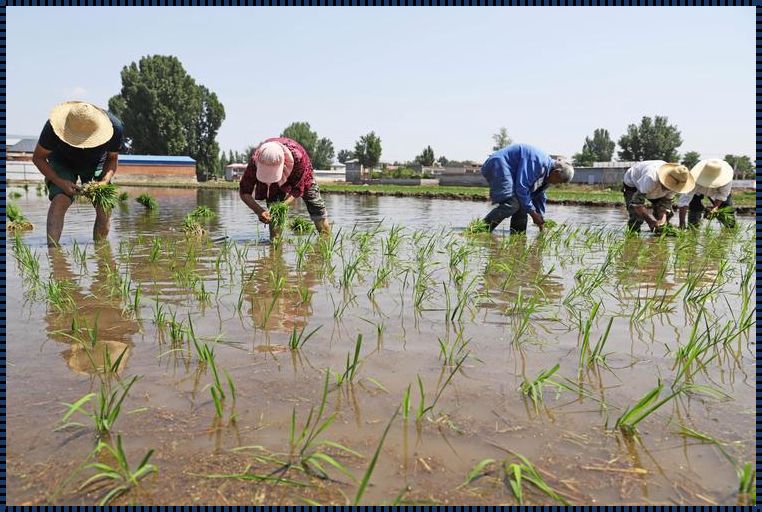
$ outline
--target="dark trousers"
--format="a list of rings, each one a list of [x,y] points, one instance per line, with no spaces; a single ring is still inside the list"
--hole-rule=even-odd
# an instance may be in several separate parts
[[[496,205],[486,216],[484,220],[489,226],[492,232],[504,219],[511,217],[510,228],[510,233],[522,233],[526,232],[528,221],[528,213],[522,209],[516,197],[511,198]]]
[[[666,213],[669,217],[672,213],[672,198],[665,197],[656,199],[647,199],[645,195],[639,192],[636,188],[623,185],[622,191],[624,195],[625,206],[629,215],[627,226],[628,230],[636,232],[640,231],[644,220],[635,212],[635,208],[641,206],[645,206],[646,200],[650,201],[654,217],[657,219]]]
[[[704,195],[702,194],[695,194],[689,204],[688,209],[688,224],[691,226],[698,227],[705,210],[703,203]],[[726,217],[717,219],[724,227],[731,228],[735,227],[736,223],[735,214],[734,210]],[[720,204],[720,208],[731,207],[732,209],[733,204],[730,194],[727,199]]]

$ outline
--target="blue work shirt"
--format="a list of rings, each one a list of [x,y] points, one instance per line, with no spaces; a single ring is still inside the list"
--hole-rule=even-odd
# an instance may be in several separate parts
[[[515,196],[524,211],[528,213],[534,211],[544,215],[546,201],[545,190],[547,186],[546,180],[553,166],[553,159],[537,148],[524,144],[512,144],[491,155],[483,165],[480,171],[490,185],[490,198],[493,203],[501,203]]]

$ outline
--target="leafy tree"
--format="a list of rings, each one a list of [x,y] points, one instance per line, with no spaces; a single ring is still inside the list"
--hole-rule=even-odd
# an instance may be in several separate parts
[[[696,165],[700,160],[700,154],[695,151],[688,151],[683,157],[681,163],[690,169]]]
[[[334,148],[332,142],[327,138],[321,138],[317,141],[312,161],[314,169],[329,169],[333,160],[334,154]]]
[[[359,140],[355,144],[354,155],[365,168],[370,169],[374,168],[378,163],[380,159],[382,151],[381,144],[381,139],[372,131],[365,135],[361,136]]]
[[[602,128],[594,130],[592,139],[586,136],[582,151],[573,155],[573,164],[581,166],[587,166],[592,165],[595,161],[606,162],[611,161],[615,147],[615,142],[611,139],[607,130]]]
[[[305,148],[315,169],[326,169],[330,167],[334,154],[334,150],[332,142],[326,138],[319,138],[318,134],[312,130],[309,122],[294,122],[284,129],[281,136],[295,140]]]
[[[338,152],[337,158],[339,162],[344,163],[349,160],[353,158],[354,158],[353,154],[350,150],[343,149]]]
[[[729,154],[724,156],[724,160],[732,166],[734,170],[734,178],[739,179],[755,179],[755,166],[749,156],[743,155],[733,155]]]
[[[130,152],[160,155],[188,155],[196,160],[198,178],[202,180],[219,168],[219,147],[216,141],[217,132],[225,116],[224,108],[215,94],[196,82],[184,69],[179,59],[173,56],[154,55],[141,58],[139,62],[124,67],[121,73],[122,87],[120,93],[109,99],[109,109],[123,121],[126,144]]]
[[[497,133],[493,134],[492,138],[495,144],[492,149],[493,151],[497,151],[511,144],[512,140],[508,133],[507,128],[501,127]]]
[[[573,154],[572,161],[573,165],[582,167],[591,166],[596,160],[595,154],[592,149],[585,143],[581,152]]]
[[[621,149],[618,153],[620,160],[631,161],[662,159],[668,162],[676,162],[680,158],[677,149],[682,143],[680,133],[676,126],[668,124],[668,119],[664,116],[657,116],[653,119],[644,115],[641,121],[640,125],[630,124],[625,134],[621,136],[618,142]]]
[[[449,161],[448,160],[445,156],[440,156],[437,160],[440,165],[444,167],[448,165]]]
[[[429,167],[433,165],[435,161],[435,157],[434,152],[431,146],[427,146],[422,152],[422,153],[415,158],[416,163],[426,167]]]

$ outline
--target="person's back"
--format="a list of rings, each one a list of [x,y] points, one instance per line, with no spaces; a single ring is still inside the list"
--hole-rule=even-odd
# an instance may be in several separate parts
[[[490,197],[493,203],[501,203],[515,194],[515,183],[519,181],[526,182],[527,187],[533,185],[535,181],[549,172],[553,164],[552,159],[540,149],[527,144],[511,144],[493,153],[485,162],[481,171],[490,186]]]

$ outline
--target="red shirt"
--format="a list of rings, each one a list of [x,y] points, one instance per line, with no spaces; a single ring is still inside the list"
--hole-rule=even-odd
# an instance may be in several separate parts
[[[283,185],[261,183],[256,176],[256,166],[252,155],[240,182],[239,191],[246,194],[253,194],[255,200],[280,200],[284,194],[298,198],[303,196],[304,192],[311,187],[314,181],[312,164],[306,150],[297,142],[291,139],[283,137],[269,138],[265,142],[278,142],[286,146],[293,156],[294,164],[293,170]]]

